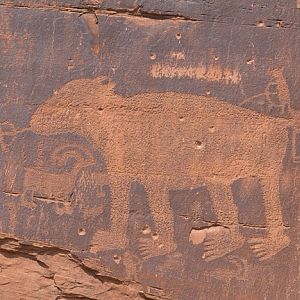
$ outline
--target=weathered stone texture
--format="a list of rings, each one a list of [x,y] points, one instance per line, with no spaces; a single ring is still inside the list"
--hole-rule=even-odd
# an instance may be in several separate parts
[[[154,0],[73,0],[0,0],[0,294],[2,299],[162,299],[176,300],[225,299],[300,299],[299,235],[300,229],[299,203],[300,191],[300,143],[299,52],[300,4],[294,1]]]

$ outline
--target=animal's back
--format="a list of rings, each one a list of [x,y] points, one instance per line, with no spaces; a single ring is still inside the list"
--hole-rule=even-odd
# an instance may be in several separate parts
[[[261,115],[257,113],[237,107],[210,97],[195,96],[172,93],[138,95],[126,101],[126,111],[116,112],[108,119],[107,129],[110,133],[106,149],[107,155],[111,157],[110,170],[121,170],[128,173],[155,174],[163,174],[171,176],[178,174],[190,176],[213,176],[217,174],[221,176],[236,176],[256,174],[270,165],[280,163],[277,159],[282,159],[285,149],[287,138],[286,122]],[[277,153],[277,157],[273,157],[273,153]]]
[[[157,93],[141,94],[128,98],[124,98],[113,93],[111,85],[100,86],[99,79],[87,80],[80,84],[75,81],[67,84],[44,104],[39,109],[32,118],[31,126],[37,131],[52,132],[73,130],[86,136],[94,142],[104,152],[108,170],[112,172],[125,172],[135,174],[156,174],[173,176],[177,174],[189,176],[238,176],[256,174],[265,168],[280,163],[284,154],[287,137],[287,124],[285,120],[268,117],[246,109],[241,108],[219,100],[213,97],[198,96],[187,94],[169,93]],[[73,91],[80,87],[79,94]]]

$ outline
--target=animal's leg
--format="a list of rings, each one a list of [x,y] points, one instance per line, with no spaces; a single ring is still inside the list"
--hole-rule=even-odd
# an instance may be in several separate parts
[[[241,247],[244,243],[244,239],[239,230],[237,207],[234,202],[230,186],[223,183],[213,183],[215,184],[208,183],[208,187],[213,204],[213,209],[217,216],[219,226],[217,226],[206,229],[206,236],[204,242],[204,257],[208,262],[224,256]]]
[[[170,207],[169,202],[168,188],[166,183],[166,179],[160,176],[159,178],[153,177],[144,181],[144,182],[148,197],[149,204],[151,212],[155,226],[155,228],[151,228],[151,235],[146,236],[140,239],[138,247],[141,255],[145,258],[167,254],[175,250],[176,248],[174,241],[174,222],[173,213]]]
[[[279,196],[279,174],[275,172],[274,176],[267,176],[262,178],[262,184],[264,204],[266,217],[268,228],[268,236],[261,238],[253,238],[248,241],[251,245],[251,248],[260,261],[262,261],[270,258],[289,245],[290,241],[289,237],[284,233],[284,227],[282,213]]]
[[[109,181],[111,193],[111,204],[110,223],[107,230],[98,230],[95,234],[92,240],[91,251],[94,252],[118,248],[119,249],[125,249],[127,245],[127,235],[126,237],[128,223],[129,207],[129,180],[122,177],[122,175],[114,174],[116,175],[109,176]]]

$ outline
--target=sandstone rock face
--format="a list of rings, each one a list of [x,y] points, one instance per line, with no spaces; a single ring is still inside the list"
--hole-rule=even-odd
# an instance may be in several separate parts
[[[299,51],[300,4],[293,0],[236,1],[110,0],[0,0],[0,299],[161,299],[178,300],[223,299],[300,299],[299,235],[300,229],[300,148]]]

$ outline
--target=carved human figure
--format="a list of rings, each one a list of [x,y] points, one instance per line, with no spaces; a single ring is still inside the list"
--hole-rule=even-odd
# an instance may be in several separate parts
[[[269,117],[247,109],[235,106],[212,97],[176,93],[172,92],[141,94],[126,99],[113,93],[114,84],[103,78],[99,77],[94,79],[85,79],[70,81],[38,108],[31,120],[31,129],[36,132],[47,133],[74,131],[88,138],[104,153],[112,196],[112,204],[111,227],[109,231],[99,231],[95,234],[92,251],[126,247],[127,243],[126,237],[130,181],[139,181],[143,183],[147,192],[151,211],[157,230],[155,240],[143,241],[145,247],[152,256],[172,252],[176,247],[174,242],[173,215],[169,203],[169,190],[197,187],[205,182],[209,190],[213,203],[213,208],[222,226],[216,230],[207,231],[205,239],[205,259],[210,261],[223,256],[242,246],[245,241],[239,230],[238,213],[230,188],[231,183],[239,178],[253,176],[260,178],[263,187],[264,203],[268,227],[268,234],[265,238],[249,241],[254,244],[254,251],[260,259],[270,258],[289,244],[289,238],[285,235],[279,196],[279,178],[288,138],[287,129],[293,122],[282,118]]]

